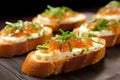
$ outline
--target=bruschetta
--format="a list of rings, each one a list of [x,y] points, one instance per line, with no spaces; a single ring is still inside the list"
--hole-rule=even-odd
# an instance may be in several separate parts
[[[99,18],[112,19],[120,20],[120,1],[115,0],[117,1],[113,0],[115,1],[110,1],[109,3],[102,7],[97,11],[96,15],[93,16],[93,18]]]
[[[118,20],[113,20],[115,19],[111,20],[113,19],[110,20],[102,18],[95,18],[97,19],[93,19],[81,25],[80,27],[73,30],[74,33],[79,33],[80,36],[84,34],[84,35],[88,33],[89,33],[102,38],[106,40],[106,47],[110,47],[116,45],[114,44],[119,44],[120,42],[120,24]]]
[[[72,32],[66,31],[65,33],[64,31],[60,29],[60,32],[62,32],[62,35],[57,35],[44,43],[43,45],[38,45],[35,51],[30,52],[27,56],[22,66],[22,72],[30,76],[39,77],[47,77],[51,75],[56,75],[63,72],[69,72],[80,69],[87,66],[94,64],[98,62],[102,59],[104,58],[105,54],[105,40],[98,37],[86,36],[80,37]]]
[[[29,21],[25,21],[23,22],[22,20],[18,20],[18,21],[14,23],[8,22],[6,22],[6,24],[4,28],[0,31],[0,57],[11,57],[16,55],[20,55],[35,49],[38,44],[40,44],[44,43],[47,39],[51,38],[52,34],[52,29],[48,27],[42,27],[44,26],[37,24],[39,23],[34,23]]]
[[[46,10],[45,8],[45,11],[39,14],[32,19],[33,22],[38,22],[36,23],[42,24],[44,25],[52,28],[54,32],[55,32],[59,31],[59,27],[60,28],[64,30],[71,30],[76,27],[80,26],[84,21],[85,23],[86,17],[86,15],[82,13],[80,13],[69,8],[64,6],[62,7],[53,7],[49,5],[48,5]]]

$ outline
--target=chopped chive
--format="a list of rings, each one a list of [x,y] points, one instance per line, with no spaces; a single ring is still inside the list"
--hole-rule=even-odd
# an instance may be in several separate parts
[[[72,50],[71,45],[69,41],[67,41],[67,42],[70,52],[72,52]]]
[[[71,53],[72,50],[71,45],[69,41],[70,38],[77,38],[75,34],[71,32],[67,31],[65,32],[61,29],[58,30],[60,31],[62,35],[58,37],[55,38],[54,41],[58,41],[60,44],[59,43],[59,48],[62,49],[62,45],[64,41],[66,41],[68,45],[68,47]]]
[[[34,26],[39,28],[43,28],[43,26],[39,24],[34,22],[33,24]]]
[[[60,51],[62,49],[62,45],[63,41],[61,40],[59,41],[59,45]]]
[[[103,43],[95,41],[96,40],[91,40],[96,43],[104,45],[103,44]]]
[[[94,34],[89,33],[88,36],[89,37],[98,37]]]
[[[97,24],[95,28],[94,27],[93,31],[97,31],[108,30],[109,29],[108,24],[110,21],[110,20],[100,18],[92,21],[95,22],[93,23],[97,22]]]
[[[45,46],[39,45],[35,48],[38,49],[48,50],[49,48]]]
[[[89,48],[86,48],[86,51],[89,51]]]
[[[28,38],[32,35],[28,34],[24,36],[26,37],[27,38]]]
[[[69,8],[64,6],[62,7],[53,7],[49,5],[47,5],[47,9],[44,9],[46,10],[42,13],[48,15],[49,17],[54,16],[59,16],[61,18],[62,17],[64,12],[67,11],[68,11],[72,13],[75,12],[73,10]]]
[[[5,21],[6,25],[5,28],[11,27],[12,29],[11,34],[14,30],[18,30],[17,29],[21,31],[23,31],[23,21],[22,20],[18,20],[16,23],[6,22]]]
[[[98,48],[94,46],[95,50]]]
[[[51,40],[46,40],[44,44],[42,45],[45,46],[50,42],[50,41]]]
[[[46,32],[44,28],[43,27],[43,32],[42,33],[44,37]]]
[[[80,54],[83,54],[85,50],[83,48]]]

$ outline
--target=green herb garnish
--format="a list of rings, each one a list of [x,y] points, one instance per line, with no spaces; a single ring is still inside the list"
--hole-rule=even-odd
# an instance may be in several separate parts
[[[112,7],[116,6],[120,7],[120,1],[117,1],[113,0],[115,1],[110,1],[106,6],[106,7],[109,6],[114,6]]]
[[[23,22],[22,20],[18,20],[17,22],[13,23],[9,22],[5,22],[6,24],[5,28],[3,29],[6,30],[7,30],[9,27],[11,31],[10,32],[8,36],[10,37],[15,36],[13,35],[20,32],[24,33],[24,29],[25,30],[25,34],[27,38],[28,37],[30,36],[29,32],[32,31],[30,32],[35,31],[41,29],[39,28],[43,29],[43,35],[45,35],[45,31],[42,25],[39,24],[34,22],[27,21]],[[28,31],[28,32],[27,33],[27,31]]]
[[[42,45],[37,46],[36,50],[37,49],[49,50],[48,46],[47,48],[48,44],[52,41],[55,42],[59,42],[59,49],[62,50],[63,43],[66,42],[68,46],[70,52],[72,52],[72,47],[70,41],[71,38],[74,38],[79,40],[82,39],[92,39],[92,37],[97,37],[95,35],[89,34],[86,36],[87,35],[80,37],[79,36],[74,34],[73,32],[67,31],[65,32],[61,29],[58,30],[61,32],[61,35],[58,35],[57,37],[57,35],[51,39],[48,40]],[[84,48],[81,52],[81,54],[85,51]],[[85,49],[88,50],[88,48]]]
[[[24,36],[26,37],[24,38],[28,38],[32,35],[28,34]]]
[[[93,31],[97,31],[108,30],[109,29],[108,26],[108,22],[110,22],[110,20],[99,18],[101,19],[97,19],[93,21],[95,23],[96,22],[98,23],[97,24],[93,30]],[[97,21],[98,21],[99,22],[97,22]]]
[[[62,7],[53,7],[49,5],[48,4],[47,9],[44,9],[46,10],[42,13],[48,15],[49,17],[53,16],[57,16],[62,17],[64,12],[67,11],[73,12],[73,10],[69,8],[64,6]]]
[[[98,36],[94,34],[87,32],[89,33],[81,33],[83,34],[79,37],[76,38],[80,39],[91,39],[92,37],[96,37]]]
[[[18,30],[23,31],[24,27],[24,24],[26,24],[31,27],[32,27],[33,30],[35,30],[39,28],[43,28],[43,26],[42,26],[37,23],[27,21],[23,22],[22,20],[18,20],[16,23],[6,22],[5,21],[6,24],[5,29],[8,28],[12,28],[12,31]]]
[[[16,23],[6,22],[5,21],[6,24],[5,29],[10,27],[11,29],[12,27],[12,31],[11,32],[15,31],[13,30],[18,30],[23,31],[23,21],[22,20],[18,20]]]
[[[98,44],[102,44],[103,46],[103,43],[95,41],[96,40],[91,40],[94,42]]]
[[[38,30],[36,29],[41,28],[42,30],[43,26],[35,22],[25,21],[24,24],[25,24],[32,27],[32,30]]]
[[[35,48],[37,49],[48,50],[49,48],[47,46],[41,45],[39,45]]]
[[[71,53],[72,50],[71,45],[69,39],[72,38],[76,38],[76,35],[73,33],[69,31],[64,32],[62,29],[59,29],[60,33],[61,31],[61,36],[55,38],[54,40],[59,42],[59,47],[61,51],[63,42],[65,42],[66,41],[68,45],[68,47]]]
[[[32,21],[32,25],[36,27],[37,28],[43,28],[43,26],[37,23],[33,22]]]
[[[63,40],[59,40],[59,47],[61,51],[62,48]]]
[[[100,18],[98,19],[92,20],[94,21],[92,22],[96,24],[94,29],[92,29],[92,31],[96,31],[109,30],[110,29],[109,26],[114,24],[116,26],[114,27],[119,27],[120,23],[114,20],[111,20]]]
[[[69,41],[67,41],[67,42],[70,52],[72,52],[72,50],[71,45]]]
[[[82,55],[85,51],[85,49],[82,49],[81,53]]]
[[[94,34],[89,33],[88,36],[89,37],[98,37]]]

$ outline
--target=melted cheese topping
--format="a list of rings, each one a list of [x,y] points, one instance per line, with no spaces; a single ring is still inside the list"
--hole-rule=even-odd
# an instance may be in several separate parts
[[[49,61],[56,60],[67,57],[71,57],[77,55],[83,54],[87,53],[85,54],[92,52],[100,50],[99,49],[104,47],[105,45],[104,44],[96,43],[97,42],[98,42],[99,39],[97,38],[92,38],[92,40],[97,41],[92,43],[94,44],[90,47],[88,48],[74,48],[73,47],[72,52],[67,51],[69,52],[60,52],[59,50],[55,50],[56,53],[58,53],[58,55],[55,55],[51,52],[50,52],[46,54],[39,51],[41,50],[36,50],[35,52],[36,58],[42,61]]]
[[[80,20],[82,20],[86,18],[86,16],[82,14],[78,14],[78,15],[72,17],[66,18],[65,19],[61,21],[58,19],[54,19],[52,20],[48,18],[50,17],[44,17],[40,15],[38,15],[38,20],[36,20],[38,23],[45,24],[58,23],[67,23],[76,22]]]
[[[19,37],[12,37],[8,35],[9,36],[0,36],[0,40],[8,42],[22,42],[27,40],[28,39],[32,39],[36,38],[41,37],[44,35],[44,31],[46,31],[45,34],[47,31],[47,27],[43,27],[43,29],[38,33],[32,33],[31,35],[27,36],[26,35]]]

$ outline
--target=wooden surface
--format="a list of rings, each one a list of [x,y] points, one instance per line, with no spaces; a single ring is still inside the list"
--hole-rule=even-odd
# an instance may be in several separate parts
[[[120,45],[114,45],[116,46],[112,47],[106,49],[106,53],[105,57],[101,61],[96,64],[86,67],[82,69],[77,70],[72,72],[66,73],[62,73],[58,75],[54,76],[51,76],[47,78],[37,78],[28,76],[22,73],[21,68],[21,66],[27,54],[27,53],[23,55],[19,56],[17,56],[9,58],[0,58],[0,80],[120,80]],[[0,28],[1,28],[5,25],[4,22],[7,21],[12,21],[14,22],[18,20],[18,19],[27,20],[31,20],[34,15],[30,16],[24,16],[22,17],[9,19],[5,19],[1,20],[0,24]],[[91,16],[95,14],[95,10],[93,9],[88,10],[90,9],[82,11],[81,12],[86,14],[88,18],[87,17],[87,22],[91,17]]]

